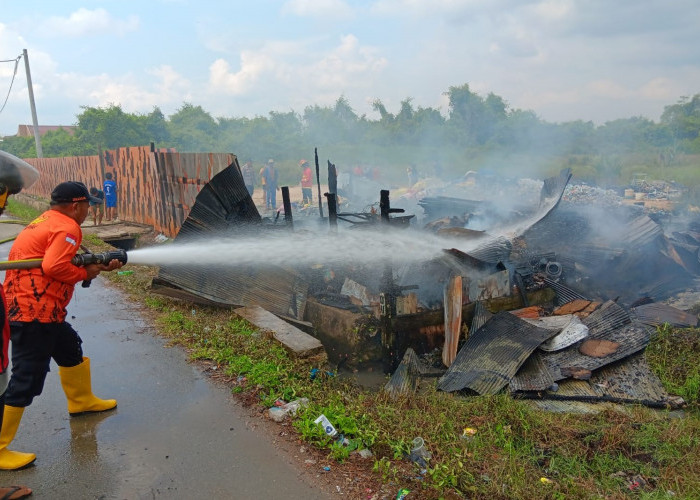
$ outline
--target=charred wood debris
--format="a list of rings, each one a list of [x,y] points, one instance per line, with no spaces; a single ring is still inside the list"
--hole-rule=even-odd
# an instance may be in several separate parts
[[[439,390],[464,394],[495,394],[503,390],[552,411],[589,411],[603,403],[630,403],[662,408],[682,408],[683,399],[667,394],[646,363],[643,352],[658,326],[697,327],[698,315],[688,311],[700,302],[700,214],[673,206],[681,187],[642,181],[623,191],[604,190],[573,181],[569,169],[545,180],[515,179],[473,172],[450,182],[426,179],[407,189],[397,189],[392,209],[389,192],[380,182],[341,173],[328,161],[328,192],[322,195],[327,208],[311,213],[290,202],[288,189],[282,188],[283,209],[272,218],[261,216],[245,188],[237,161],[204,186],[174,242],[195,241],[214,235],[287,230],[291,239],[299,228],[323,228],[325,235],[371,227],[389,227],[412,231],[416,239],[428,232],[446,237],[444,255],[429,262],[395,266],[366,264],[302,269],[288,264],[258,269],[205,271],[163,266],[153,284],[154,291],[199,302],[229,306],[259,306],[321,340],[333,364],[353,363],[361,368],[363,361],[382,361],[385,374],[393,374],[383,389],[393,395],[418,390],[423,380],[437,385]],[[332,311],[358,313],[345,332],[338,332],[340,319],[329,328],[311,320]],[[449,246],[453,238],[476,242],[468,253]]]

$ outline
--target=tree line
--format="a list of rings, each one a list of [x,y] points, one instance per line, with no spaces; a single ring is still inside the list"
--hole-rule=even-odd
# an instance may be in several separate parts
[[[172,116],[166,117],[156,105],[149,114],[125,113],[118,104],[102,107],[81,107],[73,134],[63,129],[46,133],[41,139],[44,157],[96,155],[106,150],[122,147],[148,145],[151,141],[159,148],[172,148],[181,152],[232,152],[242,159],[261,164],[272,158],[289,170],[301,158],[311,159],[315,148],[342,166],[372,164],[396,168],[409,165],[441,164],[440,170],[449,174],[461,172],[489,157],[516,158],[533,154],[566,156],[592,162],[597,169],[615,168],[620,156],[644,154],[659,166],[670,166],[679,155],[700,154],[700,94],[680,98],[678,102],[665,107],[658,123],[643,117],[617,119],[598,126],[589,121],[550,123],[539,118],[532,110],[512,109],[502,97],[492,93],[482,96],[472,91],[467,83],[447,89],[448,107],[446,114],[435,108],[415,106],[410,97],[401,101],[399,111],[388,110],[381,100],[374,100],[373,107],[380,117],[373,119],[357,114],[343,95],[331,106],[308,105],[301,113],[292,110],[284,112],[270,111],[267,116],[229,118],[214,117],[200,106],[185,102]],[[34,138],[8,136],[3,138],[2,149],[19,157],[27,158],[36,157]]]

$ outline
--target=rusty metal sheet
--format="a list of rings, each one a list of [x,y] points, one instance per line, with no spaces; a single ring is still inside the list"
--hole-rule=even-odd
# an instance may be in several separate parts
[[[543,362],[539,352],[535,351],[527,360],[511,380],[509,384],[509,389],[511,392],[524,391],[542,391],[551,387],[555,382],[553,377]]]
[[[628,312],[620,306],[615,301],[607,301],[583,320],[583,322],[589,329],[589,334],[591,339],[599,338],[607,332],[628,324],[632,321]]]
[[[680,397],[670,395],[666,392],[657,376],[650,370],[643,353],[639,352],[624,359],[606,366],[594,372],[589,380],[565,380],[543,391],[518,392],[515,397],[537,399],[539,408],[551,411],[577,411],[589,412],[616,404],[640,404],[657,408],[679,408],[685,403]],[[590,407],[581,405],[595,405]]]
[[[618,362],[607,366],[595,371],[589,382],[595,393],[599,396],[637,401],[652,401],[660,403],[670,402],[672,398],[664,388],[660,380],[651,370],[643,353],[638,353]]]
[[[439,381],[437,389],[450,392],[468,388],[480,394],[495,394],[508,384],[512,378],[535,349],[544,341],[553,335],[552,331],[536,327],[507,312],[500,312],[481,328],[470,336],[459,352],[453,364]]]
[[[482,301],[477,301],[475,305],[472,322],[469,334],[471,335],[478,330],[483,326],[493,317],[493,313],[488,310]]]
[[[582,340],[563,350],[550,353],[543,353],[543,360],[556,381],[566,378],[572,374],[592,371],[644,349],[650,340],[650,329],[639,323],[631,323],[629,316],[623,309],[612,301],[609,301],[582,321],[589,329],[589,335],[586,339]],[[604,340],[619,344],[619,348],[609,355],[604,357],[598,357],[586,356],[580,352],[579,345],[589,340]]]
[[[676,262],[690,273],[695,274],[700,274],[699,247],[696,245],[691,245],[675,241],[667,240],[668,247],[667,252],[673,259]]]
[[[663,236],[663,230],[660,225],[647,216],[643,215],[629,221],[625,226],[620,236],[619,241],[624,242],[628,248],[635,248],[647,245],[651,243],[661,236]]]
[[[512,250],[512,245],[511,241],[503,237],[494,237],[476,247],[475,249],[469,251],[468,254],[474,258],[489,263],[493,264],[508,260],[510,259],[510,254]]]
[[[199,296],[218,304],[238,306],[260,306],[272,313],[299,319],[303,318],[309,284],[305,277],[294,270],[273,265],[262,266],[233,265],[187,266],[164,265],[160,267],[158,276],[154,281],[154,291],[161,291],[163,287],[173,287],[182,295]],[[263,230],[257,210],[245,187],[239,167],[235,163],[219,173],[203,187],[174,242],[200,242],[204,244],[213,236],[224,238],[254,230],[258,232]]]
[[[566,285],[548,278],[544,278],[544,283],[555,291],[557,300],[557,305],[561,305],[565,304],[574,300],[589,300],[580,293],[574,290]]]
[[[631,313],[639,322],[653,326],[659,326],[667,323],[675,327],[698,327],[698,316],[666,304],[658,303],[649,303],[632,308]]]
[[[582,323],[580,319],[574,315],[556,316],[542,317],[534,320],[523,318],[530,323],[543,328],[551,329],[557,331],[556,335],[551,338],[540,345],[539,349],[548,352],[561,350],[583,339],[588,336],[588,327]]]
[[[395,397],[401,394],[413,392],[417,389],[419,382],[420,376],[436,376],[435,370],[426,365],[417,355],[413,349],[407,347],[402,360],[390,379],[384,387],[384,389],[391,397]]]
[[[117,214],[120,219],[145,224],[170,237],[174,237],[188,215],[198,193],[214,176],[236,161],[235,155],[228,153],[182,153],[164,150],[156,151],[144,146],[122,148],[104,151],[102,156],[90,156],[26,159],[41,172],[40,179],[26,193],[49,199],[51,191],[57,184],[66,180],[81,181],[89,187],[94,186],[100,188],[103,184],[105,171],[112,173],[117,183]]]

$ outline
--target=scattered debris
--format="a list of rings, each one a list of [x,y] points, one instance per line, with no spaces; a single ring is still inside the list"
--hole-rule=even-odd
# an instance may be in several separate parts
[[[445,241],[443,254],[430,261],[389,266],[373,266],[369,247],[367,262],[342,265],[320,262],[308,270],[290,263],[259,269],[252,266],[190,271],[163,266],[153,286],[156,291],[210,303],[243,306],[238,313],[270,334],[298,356],[329,355],[332,363],[360,366],[367,361],[383,361],[385,371],[393,375],[383,388],[393,396],[418,390],[421,379],[438,379],[438,390],[492,395],[506,388],[516,397],[536,399],[538,404],[562,408],[567,404],[636,402],[670,408],[684,403],[664,393],[657,379],[637,360],[658,325],[698,326],[698,316],[663,303],[675,295],[697,288],[700,281],[700,216],[692,214],[667,229],[662,222],[680,188],[641,180],[623,195],[583,184],[569,185],[571,173],[567,170],[543,181],[502,179],[473,172],[452,184],[431,182],[417,183],[398,201],[413,205],[419,214],[391,217],[405,209],[389,207],[389,191],[380,191],[379,209],[366,210],[367,200],[360,193],[365,180],[349,187],[338,179],[343,198],[343,212],[329,210],[330,231],[350,231],[401,228],[401,234],[436,235]],[[289,231],[289,238],[295,238],[291,212],[275,222],[261,218],[246,191],[236,164],[215,176],[202,191],[175,241],[193,241],[212,234],[225,235]],[[312,230],[311,216],[304,218],[304,230]],[[442,359],[429,361],[425,358],[438,350]],[[330,372],[320,367],[311,377]]]

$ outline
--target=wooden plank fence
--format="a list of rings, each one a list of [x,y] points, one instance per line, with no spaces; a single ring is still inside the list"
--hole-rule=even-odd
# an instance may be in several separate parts
[[[95,186],[101,189],[104,179],[104,173],[111,172],[117,184],[117,213],[120,219],[152,226],[154,230],[170,237],[175,237],[186,218],[201,188],[222,170],[232,164],[239,168],[236,156],[230,153],[180,153],[172,151],[153,151],[150,147],[144,146],[104,151],[102,163],[98,155],[90,156],[55,158],[30,158],[24,160],[37,168],[41,174],[39,179],[26,193],[49,199],[52,189],[61,182],[71,180],[83,182],[89,187]]]

